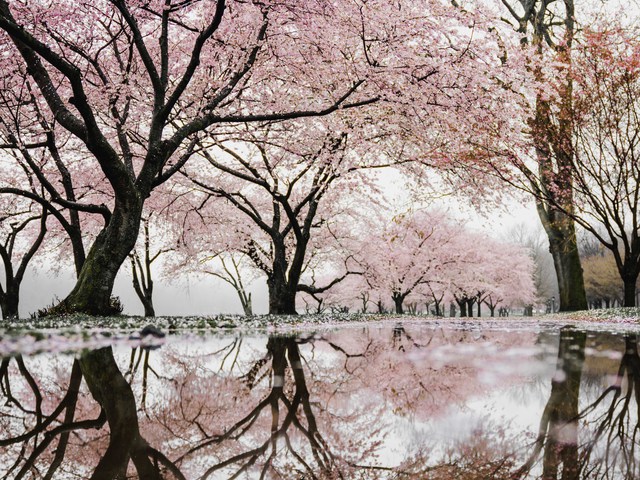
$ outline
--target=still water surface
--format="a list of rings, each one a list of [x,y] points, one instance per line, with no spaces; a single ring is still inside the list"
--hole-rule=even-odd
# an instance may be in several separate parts
[[[363,323],[284,334],[223,332],[169,335],[159,349],[118,345],[68,354],[16,355],[4,358],[0,367],[0,477],[10,479],[160,478],[167,479],[521,479],[639,479],[638,450],[640,375],[637,328],[567,326],[535,323],[405,322],[392,321],[368,324]]]

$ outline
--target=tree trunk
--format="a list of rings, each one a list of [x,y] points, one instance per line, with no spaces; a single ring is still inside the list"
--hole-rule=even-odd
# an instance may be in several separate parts
[[[395,307],[395,313],[398,314],[404,314],[404,310],[403,306],[404,296],[395,294],[392,297]]]
[[[134,247],[140,226],[143,202],[137,193],[131,193],[126,204],[118,200],[108,224],[99,234],[93,244],[87,256],[74,288],[68,296],[58,305],[49,310],[47,314],[54,315],[75,312],[93,315],[110,315],[120,313],[119,309],[113,304],[111,296],[116,276],[120,268]]]
[[[540,184],[535,188],[541,195],[537,200],[537,210],[548,237],[557,277],[559,292],[559,311],[572,311],[588,309],[582,269],[576,241],[575,222],[570,216],[574,210],[573,187],[573,164],[574,160],[573,141],[573,81],[570,67],[560,72],[558,88],[558,98],[554,105],[559,111],[554,114],[551,102],[540,93],[537,95],[535,117],[531,126],[536,152]],[[566,9],[564,40],[556,51],[559,60],[571,65],[571,50],[574,31],[573,2],[564,2]],[[542,48],[545,35],[543,31],[537,31],[532,42]],[[537,81],[548,82],[539,68],[536,72]]]
[[[0,296],[0,309],[2,313],[2,318],[6,320],[7,319],[17,319],[19,315],[18,311],[19,307],[19,285],[14,285],[13,282],[8,285],[5,293]]]
[[[493,317],[495,316],[495,310],[496,306],[494,305],[489,304],[490,312],[490,316]]]
[[[573,479],[578,479],[580,470],[578,459],[578,441],[577,434],[578,430],[579,396],[586,338],[586,333],[566,330],[561,333],[558,362],[558,370],[562,375],[555,375],[552,384],[550,397],[545,410],[549,417],[542,419],[548,421],[547,440],[544,450],[543,459],[543,478],[557,478],[560,465],[562,465],[562,478]]]
[[[152,300],[150,297],[148,298],[141,299],[144,309],[144,316],[147,317],[155,317],[155,311]]]
[[[284,278],[277,278],[272,276],[267,280],[269,295],[269,314],[297,314],[295,302],[296,298],[296,293],[295,289],[291,289]]]
[[[477,306],[477,317],[481,317],[481,303],[482,302],[478,301]]]
[[[468,317],[473,317],[473,306],[475,302],[473,298],[472,300],[471,298],[466,300],[467,304],[467,313]]]
[[[523,466],[511,478],[526,478],[542,453],[542,479],[555,479],[560,478],[570,480],[578,480],[580,471],[578,452],[578,429],[580,386],[585,354],[586,333],[564,327],[561,331],[556,368],[556,372],[551,382],[551,391],[539,425],[538,435],[533,447],[533,451]]]
[[[460,308],[460,317],[467,317],[467,303],[466,299],[464,299],[462,300],[457,302]]]
[[[636,307],[636,287],[637,277],[623,277],[624,287],[624,307]]]
[[[252,296],[250,292],[246,297],[242,298],[241,297],[241,302],[245,317],[246,316],[251,316],[253,315],[252,304]]]
[[[554,221],[548,222],[543,221],[549,240],[549,250],[553,258],[559,290],[559,312],[584,310],[588,308],[584,284],[583,274],[576,240],[575,227],[573,220],[557,210],[553,214]]]

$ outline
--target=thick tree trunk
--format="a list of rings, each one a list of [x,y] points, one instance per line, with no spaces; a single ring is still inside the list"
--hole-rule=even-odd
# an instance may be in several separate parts
[[[481,317],[481,303],[482,302],[478,301],[477,306],[477,317]]]
[[[549,250],[553,258],[558,284],[560,301],[559,312],[569,311],[584,310],[588,308],[584,284],[583,274],[576,240],[575,227],[573,220],[560,212],[554,210],[553,214],[554,220],[549,222],[543,221],[549,240]]]
[[[560,334],[556,373],[552,379],[549,399],[543,411],[536,440],[532,452],[526,462],[512,477],[518,479],[527,477],[533,466],[542,454],[542,479],[556,479],[561,477],[568,480],[578,480],[580,471],[578,453],[578,427],[580,386],[585,354],[586,333],[563,327]]]
[[[490,311],[490,316],[493,317],[495,316],[495,310],[496,306],[489,305]]]
[[[394,294],[392,297],[395,307],[395,313],[398,314],[404,314],[404,309],[403,304],[404,298],[403,296]]]
[[[553,106],[560,111],[554,114],[551,102],[539,93],[536,100],[536,112],[532,127],[538,165],[539,179],[537,205],[538,212],[548,237],[557,276],[560,300],[559,311],[572,311],[588,309],[582,269],[576,241],[575,222],[570,216],[574,210],[573,187],[573,164],[574,160],[573,143],[573,80],[571,76],[571,68],[566,68],[563,73],[564,77],[560,82],[558,90],[559,97]],[[564,44],[557,50],[558,58],[561,62],[571,63],[571,49],[573,37],[573,2],[564,2],[566,9]],[[534,43],[540,45],[544,42],[542,31],[535,33]],[[539,81],[548,81],[539,69],[536,73]],[[553,118],[558,119],[554,124]]]
[[[118,200],[108,225],[99,233],[87,256],[75,286],[69,295],[58,305],[49,310],[48,314],[53,315],[75,312],[93,315],[107,315],[120,313],[117,307],[112,304],[111,296],[116,276],[120,268],[134,247],[140,226],[143,202],[137,194],[131,193],[126,204]]]
[[[0,309],[2,313],[2,319],[9,319],[18,318],[19,300],[19,285],[15,285],[12,283],[7,286],[6,292],[0,296]]]
[[[637,277],[628,278],[628,277],[623,278],[624,286],[624,307],[636,307],[636,287]]]
[[[561,333],[558,361],[558,370],[561,374],[555,375],[552,384],[550,397],[546,407],[544,421],[548,422],[547,437],[543,457],[543,478],[557,478],[561,465],[562,471],[562,478],[573,479],[578,479],[580,470],[578,459],[578,433],[579,396],[586,338],[586,333],[566,330]]]
[[[297,314],[295,302],[296,298],[296,291],[290,288],[286,281],[283,279],[274,278],[273,276],[267,280],[269,295],[269,314]]]
[[[286,249],[283,238],[279,237],[273,239],[273,257],[272,270],[267,280],[269,296],[269,314],[289,314],[293,315],[297,314],[296,307],[296,295],[299,277],[293,278],[289,278],[287,271],[289,266],[286,255]]]

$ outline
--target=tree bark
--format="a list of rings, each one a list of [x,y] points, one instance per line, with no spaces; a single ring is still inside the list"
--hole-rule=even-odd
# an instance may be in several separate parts
[[[69,295],[58,305],[49,310],[48,314],[54,315],[72,312],[85,313],[91,315],[108,315],[120,313],[112,304],[112,292],[116,276],[120,268],[135,245],[141,221],[143,201],[137,192],[130,192],[126,202],[118,199],[108,225],[98,235],[87,256],[77,281],[76,285]]]
[[[12,281],[7,287],[5,292],[0,297],[0,309],[2,313],[2,318],[6,320],[7,319],[11,319],[18,318],[19,302],[19,285],[14,285]]]
[[[241,302],[245,317],[246,316],[251,316],[253,315],[252,302],[252,297],[251,293],[250,293],[243,298],[241,298]]]
[[[463,300],[457,301],[457,302],[460,308],[460,317],[467,317],[467,303],[466,299],[461,299]]]
[[[269,314],[289,314],[293,315],[297,314],[295,303],[296,295],[296,289],[291,289],[285,279],[280,276],[273,275],[267,280],[269,296]]]
[[[473,306],[475,302],[476,301],[472,298],[469,298],[466,300],[467,304],[467,316],[469,317],[473,317]]]
[[[147,317],[155,317],[155,310],[152,302],[151,299],[144,298],[146,299],[142,300],[141,298],[143,304],[144,310],[144,316]]]
[[[624,307],[636,307],[636,287],[637,277],[633,276],[632,278],[628,277],[623,277],[624,285]]]
[[[559,290],[559,312],[569,311],[584,310],[588,308],[584,284],[583,272],[581,264],[576,240],[575,227],[573,220],[557,210],[552,212],[548,221],[542,220],[549,239],[549,250],[553,258]]]
[[[395,307],[395,313],[398,314],[404,314],[404,309],[403,305],[404,297],[400,295],[394,294],[393,293],[392,297]]]

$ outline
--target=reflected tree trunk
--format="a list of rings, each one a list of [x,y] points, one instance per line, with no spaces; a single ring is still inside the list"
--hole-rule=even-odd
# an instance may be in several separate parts
[[[551,385],[551,392],[540,421],[538,435],[531,455],[522,467],[514,474],[514,478],[525,478],[542,453],[542,480],[558,479],[567,480],[579,480],[580,466],[578,459],[578,430],[580,386],[585,354],[586,333],[564,327],[561,331],[556,370]]]
[[[130,461],[133,463],[140,479],[162,479],[160,468],[163,467],[171,471],[174,477],[183,480],[185,478],[174,464],[161,453],[150,446],[140,433],[135,399],[131,387],[124,377],[115,361],[111,347],[93,351],[83,354],[80,360],[81,369],[90,391],[95,400],[101,405],[109,425],[109,444],[92,475],[91,480],[109,480],[127,476],[127,468]]]
[[[144,471],[153,470],[151,462],[146,458],[147,465],[141,465],[145,462],[140,456],[131,453],[135,450],[139,452],[145,446],[140,436],[135,399],[131,388],[120,371],[113,356],[112,348],[104,348],[86,353],[80,358],[80,363],[85,380],[93,397],[101,406],[105,412],[110,431],[109,444],[106,450],[91,477],[92,480],[108,480],[125,476],[128,463],[135,456],[140,464]],[[161,478],[157,475],[146,478]]]
[[[329,445],[322,435],[314,411],[317,406],[311,397],[308,387],[298,340],[293,337],[270,336],[267,343],[267,356],[258,360],[247,376],[248,385],[251,390],[255,385],[254,381],[265,367],[270,374],[270,387],[266,396],[253,408],[236,423],[224,429],[225,433],[208,437],[189,451],[188,455],[204,455],[205,449],[227,441],[231,442],[245,436],[250,437],[256,433],[257,426],[256,419],[264,414],[270,415],[270,434],[264,441],[251,448],[243,444],[243,450],[227,459],[221,459],[206,470],[200,479],[221,478],[237,478],[244,475],[248,478],[283,478],[283,472],[275,462],[276,456],[291,455],[300,478],[346,478],[339,469]],[[305,445],[296,445],[292,441],[299,434]],[[260,460],[264,463],[256,470],[252,470]],[[308,447],[310,452],[309,459],[305,456]],[[220,478],[223,471],[226,475]],[[288,464],[288,468],[295,468]]]

